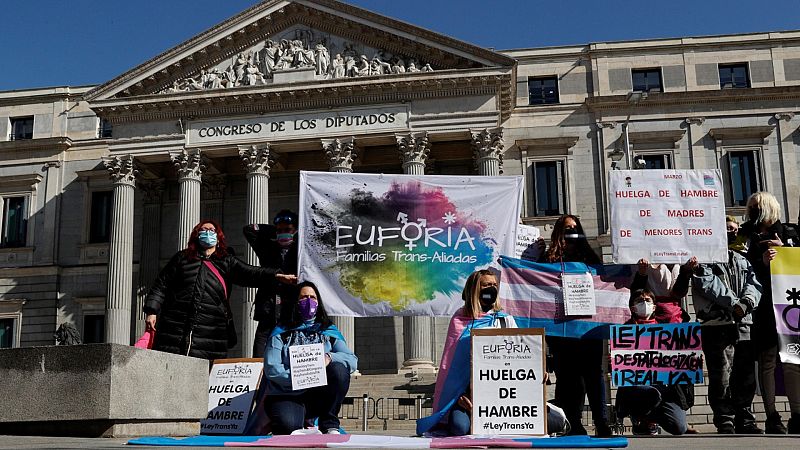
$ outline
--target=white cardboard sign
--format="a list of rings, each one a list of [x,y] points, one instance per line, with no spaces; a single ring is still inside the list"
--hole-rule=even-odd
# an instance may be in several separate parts
[[[721,172],[717,170],[649,170],[614,170],[609,172],[609,191],[611,214],[612,256],[615,264],[636,264],[640,258],[646,258],[652,263],[684,263],[694,255],[700,263],[727,262],[727,240],[725,224],[725,204]]]
[[[212,367],[209,376],[209,388],[208,413],[207,418],[201,421],[201,433],[206,434],[239,434],[243,433],[252,408],[253,400],[262,374],[263,360],[257,359],[234,360],[217,360]]]
[[[472,331],[472,434],[507,435],[546,435],[546,396],[544,380],[544,329],[479,329]]]
[[[515,258],[531,261],[538,261],[539,256],[539,247],[536,242],[540,236],[540,231],[538,227],[521,224],[517,227],[516,248]]]
[[[562,274],[562,286],[565,311],[565,316],[579,316],[596,315],[596,310],[595,292],[593,278],[590,273],[570,274]]]
[[[293,390],[304,389],[327,385],[327,376],[325,366],[325,355],[324,346],[321,342],[314,344],[289,346],[290,368],[292,387]]]

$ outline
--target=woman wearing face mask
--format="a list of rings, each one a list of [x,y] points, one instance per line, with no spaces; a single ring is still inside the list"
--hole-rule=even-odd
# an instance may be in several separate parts
[[[633,435],[657,435],[659,426],[672,435],[682,435],[688,431],[686,412],[694,403],[694,392],[693,385],[672,385],[670,386],[638,386],[620,387],[617,392],[616,403],[617,416],[620,420],[627,416],[631,417]],[[658,320],[656,316],[656,296],[650,291],[646,289],[632,289],[632,294],[629,302],[632,318],[626,323],[631,324],[652,324],[676,322],[673,320]]]
[[[211,360],[226,357],[228,348],[236,344],[235,330],[227,324],[233,318],[229,303],[229,294],[233,284],[251,287],[259,287],[274,280],[289,284],[296,282],[296,276],[282,274],[273,269],[250,266],[229,253],[222,228],[214,220],[204,220],[194,227],[190,236],[187,248],[176,253],[158,275],[144,303],[143,309],[146,315],[146,329],[156,331],[153,349]]]
[[[778,337],[773,305],[770,269],[770,261],[777,255],[773,247],[790,246],[798,246],[798,236],[794,230],[783,225],[779,220],[781,213],[780,206],[776,198],[768,192],[757,192],[748,198],[747,207],[748,220],[739,229],[739,235],[748,239],[746,257],[750,262],[758,280],[763,288],[761,300],[758,307],[753,313],[752,338],[759,356],[759,379],[765,410],[767,414],[766,429],[767,434],[786,434],[787,428],[783,424],[780,414],[775,407],[775,372],[778,356]],[[792,413],[788,424],[788,432],[794,434],[800,433],[800,365],[783,364],[784,381]]]
[[[350,374],[357,370],[357,358],[347,346],[342,335],[328,317],[317,287],[308,280],[298,284],[299,292],[296,299],[285,299],[284,309],[278,326],[274,329],[265,353],[265,376],[268,386],[266,409],[274,434],[289,434],[301,428],[307,419],[318,418],[318,427],[324,434],[340,434],[338,414],[350,384]],[[324,344],[327,385],[308,389],[292,390],[291,372],[289,347],[317,343]]]
[[[571,426],[570,435],[584,435],[588,433],[580,422],[586,395],[588,396],[597,437],[612,436],[606,405],[607,394],[603,369],[604,340],[600,339],[548,336],[547,343],[550,353],[553,357],[553,367],[556,377],[555,404],[563,409]],[[539,262],[554,263],[578,262],[590,265],[603,263],[589,245],[579,219],[573,215],[564,215],[557,220],[552,231],[550,247],[542,255]]]

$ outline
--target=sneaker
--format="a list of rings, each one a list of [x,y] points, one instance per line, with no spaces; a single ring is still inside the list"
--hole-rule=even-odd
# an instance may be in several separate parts
[[[323,433],[325,434],[334,435],[338,435],[342,434],[338,428],[329,428]]]
[[[726,423],[717,427],[717,433],[720,434],[734,434],[736,433],[734,425],[730,423]]]
[[[760,428],[754,423],[749,423],[735,428],[735,434],[764,434],[764,430]]]
[[[658,435],[660,430],[658,424],[650,421],[642,420],[633,423],[632,428],[632,434],[639,436],[651,436]]]
[[[787,434],[787,429],[782,422],[781,413],[775,412],[772,414],[768,415],[765,424],[765,430],[766,434]]]

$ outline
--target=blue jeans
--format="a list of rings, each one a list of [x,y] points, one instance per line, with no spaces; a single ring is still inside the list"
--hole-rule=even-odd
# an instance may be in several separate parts
[[[302,429],[306,419],[318,418],[318,428],[322,431],[333,428],[339,429],[340,423],[338,416],[343,401],[349,389],[350,381],[350,373],[342,363],[332,362],[326,368],[328,385],[308,389],[297,395],[268,395],[265,408],[270,419],[273,434],[280,435],[289,434],[298,429]]]
[[[470,434],[471,422],[471,417],[469,413],[459,405],[455,405],[451,410],[449,414],[448,429],[448,436],[461,436]]]
[[[667,432],[673,435],[684,435],[688,429],[686,413],[678,404],[662,400],[659,390],[652,386],[629,386],[619,388],[617,392],[616,408],[619,417],[631,416],[632,420],[646,420],[655,422]]]

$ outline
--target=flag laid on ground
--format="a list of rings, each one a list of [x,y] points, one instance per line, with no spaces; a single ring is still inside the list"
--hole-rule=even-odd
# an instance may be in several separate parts
[[[502,270],[499,297],[504,310],[513,316],[519,327],[534,328],[545,328],[547,336],[607,338],[609,324],[624,324],[630,317],[630,310],[628,305],[630,294],[628,287],[631,277],[630,266],[592,266],[581,263],[538,263],[502,256],[500,260]],[[592,276],[596,306],[596,314],[589,316],[564,316],[561,274],[580,274],[589,272]]]
[[[777,255],[770,265],[773,305],[779,340],[779,350],[781,362],[785,363],[800,364],[800,248],[776,247]]]

